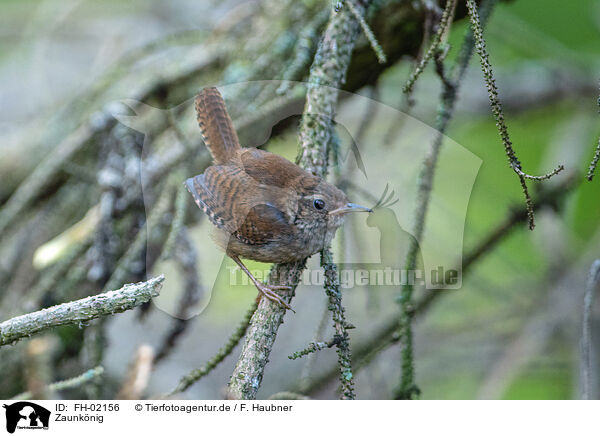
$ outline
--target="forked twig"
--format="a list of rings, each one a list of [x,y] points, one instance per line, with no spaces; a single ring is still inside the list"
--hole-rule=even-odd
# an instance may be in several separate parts
[[[556,169],[542,176],[532,176],[523,171],[521,163],[518,159],[509,136],[508,131],[498,93],[485,41],[483,35],[483,30],[480,21],[476,5],[474,0],[466,0],[468,10],[472,29],[475,40],[475,47],[480,59],[481,66],[483,73],[493,114],[496,120],[499,132],[510,166],[518,176],[526,201],[528,214],[529,227],[532,231],[535,225],[532,200],[526,183],[526,179],[539,181],[548,179],[559,173],[564,169],[564,165],[559,165]]]

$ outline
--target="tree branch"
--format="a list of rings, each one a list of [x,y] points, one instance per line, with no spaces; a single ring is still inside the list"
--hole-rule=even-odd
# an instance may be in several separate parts
[[[337,270],[336,265],[333,261],[333,256],[329,247],[321,251],[321,265],[324,269],[325,273],[325,290],[329,300],[329,309],[332,313],[335,331],[334,340],[337,347],[339,374],[342,391],[341,399],[355,399],[354,386],[354,375],[352,369],[352,359],[347,329],[351,327],[346,321],[344,313],[346,311],[342,305],[342,296],[340,287],[339,276]]]
[[[79,387],[99,377],[104,373],[104,369],[101,365],[97,367],[89,370],[78,376],[68,379],[49,384],[46,388],[47,393],[51,393],[58,392],[64,390]],[[20,401],[32,399],[33,395],[30,391],[26,391],[11,398],[12,401]]]
[[[158,296],[165,276],[161,275],[146,282],[126,285],[121,289],[62,304],[31,313],[16,317],[0,323],[0,346],[11,344],[25,337],[29,337],[42,331],[58,326],[81,323],[82,324],[94,319],[99,318],[126,311],[149,301],[154,297]]]
[[[347,7],[336,13],[332,10],[328,24],[314,59],[311,69],[305,106],[301,125],[299,151],[297,163],[306,170],[323,178],[327,172],[329,146],[332,136],[332,122],[335,116],[339,90],[344,83],[354,47],[360,28],[355,16]],[[262,297],[250,324],[241,355],[232,375],[230,383],[229,397],[235,399],[254,399],[260,386],[265,368],[279,327],[283,321],[286,309]],[[292,286],[292,291],[282,297],[289,304],[307,260],[298,262],[276,265],[272,268],[269,280],[270,284],[286,284]],[[359,15],[364,15],[368,0],[355,1],[354,6]]]
[[[448,125],[452,117],[458,96],[459,88],[465,73],[475,45],[474,31],[467,33],[451,77],[447,77],[442,59],[436,56],[436,70],[442,82],[443,87],[435,125],[437,132],[423,164],[419,179],[417,203],[415,214],[414,238],[410,243],[405,262],[405,270],[411,271],[416,269],[419,248],[423,238],[428,210],[434,182],[435,172]],[[404,284],[401,290],[399,300],[401,312],[397,336],[402,343],[401,358],[401,379],[395,397],[399,399],[412,399],[420,393],[416,384],[413,360],[413,342],[412,323],[415,311],[412,295],[413,291],[413,284]],[[482,3],[482,22],[484,26],[497,0],[488,0]],[[447,22],[452,12],[449,0],[440,27],[447,27]],[[432,56],[437,52],[433,49]]]
[[[480,58],[481,66],[485,81],[492,110],[505,151],[510,166],[518,176],[526,201],[528,212],[529,229],[533,230],[535,226],[533,210],[533,203],[525,180],[535,180],[539,181],[549,179],[564,170],[564,166],[560,165],[552,171],[542,176],[532,176],[523,171],[521,163],[517,157],[510,139],[498,93],[498,89],[496,85],[483,34],[483,30],[477,9],[477,6],[474,0],[466,0],[470,20],[473,34],[476,42],[475,47]]]
[[[600,161],[600,137],[597,145],[594,156],[590,164],[586,177],[588,181],[592,181],[599,161]]]

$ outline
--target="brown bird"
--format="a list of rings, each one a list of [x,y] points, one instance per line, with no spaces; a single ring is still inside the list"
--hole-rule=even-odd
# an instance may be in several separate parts
[[[347,212],[372,210],[349,202],[345,194],[335,186],[308,172],[278,155],[255,148],[242,148],[221,95],[216,88],[205,88],[196,96],[195,105],[198,121],[204,141],[213,158],[213,165],[207,168],[204,173],[187,180],[186,185],[196,203],[207,215],[218,230],[215,241],[239,266],[248,276],[264,296],[285,306],[291,308],[275,291],[292,288],[285,285],[268,285],[257,280],[239,259],[245,258],[268,263],[284,263],[304,259],[323,249],[329,244]]]

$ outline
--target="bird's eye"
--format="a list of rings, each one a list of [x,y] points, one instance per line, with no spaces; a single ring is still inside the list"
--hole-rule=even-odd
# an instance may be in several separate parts
[[[318,210],[322,210],[325,206],[325,204],[323,200],[319,199],[315,199],[313,203],[314,207]]]

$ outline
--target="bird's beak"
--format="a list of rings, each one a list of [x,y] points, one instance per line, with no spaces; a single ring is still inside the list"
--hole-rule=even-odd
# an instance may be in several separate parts
[[[329,214],[330,215],[344,214],[350,212],[373,212],[373,210],[369,208],[359,205],[352,203],[348,203],[345,205],[337,209],[330,211]]]

